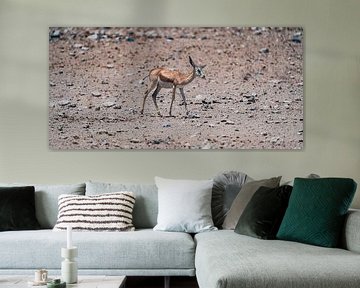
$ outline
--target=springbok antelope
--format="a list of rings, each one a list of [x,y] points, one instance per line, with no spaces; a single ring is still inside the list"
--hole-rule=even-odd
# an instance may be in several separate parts
[[[156,87],[152,95],[153,101],[155,105],[158,115],[161,116],[161,114],[157,104],[156,97],[162,88],[172,89],[172,98],[170,108],[169,115],[172,116],[172,108],[175,97],[176,89],[179,88],[184,104],[187,116],[189,113],[183,88],[186,85],[192,82],[195,78],[197,76],[204,79],[205,75],[202,69],[207,65],[196,65],[193,61],[189,55],[189,62],[193,68],[191,72],[185,74],[177,70],[171,70],[163,67],[159,68],[152,69],[149,73],[145,78],[149,77],[150,84],[147,90],[146,90],[141,111],[141,114],[143,114],[146,99],[151,91]]]

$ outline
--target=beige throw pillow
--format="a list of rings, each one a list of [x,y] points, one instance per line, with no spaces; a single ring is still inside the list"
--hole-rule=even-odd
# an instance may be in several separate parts
[[[230,209],[227,214],[222,225],[223,229],[234,230],[239,219],[245,208],[256,191],[262,186],[272,188],[278,187],[281,179],[281,176],[277,177],[273,177],[273,178],[254,181],[249,182],[243,185],[240,191],[237,195],[232,204]]]

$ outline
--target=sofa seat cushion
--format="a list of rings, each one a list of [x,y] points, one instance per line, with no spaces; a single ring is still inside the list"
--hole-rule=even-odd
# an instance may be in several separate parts
[[[179,269],[194,269],[195,245],[193,239],[189,234],[173,232],[172,233],[155,231],[151,229],[144,229],[131,232],[72,232],[73,244],[78,247],[78,255],[77,260],[79,270],[93,270],[97,269],[108,270],[114,269],[121,270]],[[40,267],[48,269],[60,269],[62,259],[60,254],[61,252],[61,247],[66,247],[66,231],[62,232],[47,230],[32,230],[30,231],[2,232],[0,239],[0,269],[29,269],[36,270]]]
[[[197,246],[195,262],[196,274],[200,288],[236,288],[240,287],[258,288],[268,287],[281,288],[326,287],[330,288],[345,287],[356,287],[360,281],[360,254],[341,249],[319,247],[295,242],[276,240],[263,240],[243,235],[240,235],[228,230],[222,230],[195,235],[195,241]]]

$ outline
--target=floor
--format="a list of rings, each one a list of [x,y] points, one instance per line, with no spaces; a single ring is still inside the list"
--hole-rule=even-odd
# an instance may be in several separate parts
[[[163,288],[164,286],[164,277],[129,277],[128,275],[126,283],[126,288],[133,288],[137,287],[146,288]],[[197,282],[195,277],[171,277],[170,283],[170,287],[173,288],[198,288]]]

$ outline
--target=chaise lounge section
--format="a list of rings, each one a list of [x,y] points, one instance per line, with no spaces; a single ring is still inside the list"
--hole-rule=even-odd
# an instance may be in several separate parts
[[[344,236],[349,250],[338,248],[325,248],[296,242],[276,240],[264,240],[237,234],[229,230],[225,230],[195,235],[196,249],[195,263],[197,280],[200,288],[260,288],[267,287],[286,288],[319,287],[336,288],[340,287],[349,288],[358,287],[360,282],[360,256],[359,252],[360,238],[359,234],[360,224],[360,211],[351,211],[348,216]]]

